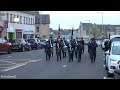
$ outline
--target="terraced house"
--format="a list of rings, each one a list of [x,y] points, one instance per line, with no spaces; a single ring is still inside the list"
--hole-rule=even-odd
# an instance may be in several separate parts
[[[50,27],[49,29],[50,21],[50,16],[48,14],[44,14],[40,15],[39,12],[36,12],[35,19],[35,25],[36,27],[35,36],[41,38],[45,38],[49,39],[50,35]]]
[[[102,25],[100,24],[84,23],[81,22],[79,26],[78,32],[78,36],[81,37],[86,37],[84,38],[89,37],[87,38],[91,37],[90,38],[94,36],[90,33],[89,34],[90,31],[94,26],[102,31]],[[116,25],[104,24],[103,27],[104,33],[106,33],[106,38],[108,38],[110,34],[111,35],[120,34],[120,25]],[[99,36],[100,38],[103,36]]]
[[[33,12],[27,11],[4,11],[5,13],[5,18],[7,18],[3,20],[5,20],[4,23],[6,20],[6,27],[2,27],[4,28],[4,34],[3,32],[2,37],[7,36],[9,38],[14,39],[18,38],[22,38],[27,39],[36,37],[35,36],[35,14]]]

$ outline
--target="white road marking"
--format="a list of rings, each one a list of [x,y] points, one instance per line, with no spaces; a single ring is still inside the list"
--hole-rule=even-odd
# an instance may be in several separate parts
[[[9,57],[5,57],[8,58],[13,57],[11,56],[7,56]]]
[[[8,67],[7,69],[2,70],[0,70],[4,72],[7,71],[20,67],[26,65],[26,63],[20,63],[22,64],[18,64],[13,66]]]
[[[107,79],[105,76],[104,79]]]
[[[37,60],[41,60],[43,59],[39,59]]]
[[[11,63],[12,64],[16,64],[16,63],[4,60],[0,60],[3,62]]]
[[[40,59],[38,60],[32,60],[22,63],[18,64],[8,67],[6,68],[8,69],[0,70],[5,72],[6,71],[12,70],[19,67],[23,66],[31,62],[35,62],[40,61]]]
[[[66,67],[68,65],[63,65],[63,67]]]
[[[30,54],[32,52],[27,53]]]

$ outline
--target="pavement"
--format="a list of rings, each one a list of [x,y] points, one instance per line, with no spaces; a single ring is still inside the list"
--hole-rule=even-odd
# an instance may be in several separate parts
[[[91,63],[90,60],[89,55],[87,51],[87,46],[85,46],[85,51],[83,55],[82,54],[82,58],[81,62],[77,62],[77,61],[75,58],[73,62],[68,62],[68,54],[66,58],[62,58],[62,60],[61,61],[57,61],[57,58],[54,50],[54,55],[51,59],[50,61],[46,61],[45,58],[45,53],[43,49],[27,51],[25,52],[12,52],[12,54],[5,54],[7,53],[0,54],[0,79],[113,79],[113,77],[107,77],[107,75],[106,71],[104,67],[104,60],[103,62],[104,56],[103,52],[99,46],[97,49],[97,54],[96,61],[95,63]]]

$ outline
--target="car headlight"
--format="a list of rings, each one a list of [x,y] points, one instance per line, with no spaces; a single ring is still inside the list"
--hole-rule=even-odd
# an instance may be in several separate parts
[[[110,58],[110,62],[113,63],[117,64],[117,60],[111,59]]]

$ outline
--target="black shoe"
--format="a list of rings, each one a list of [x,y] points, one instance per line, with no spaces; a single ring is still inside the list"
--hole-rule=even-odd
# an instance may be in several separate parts
[[[93,63],[93,61],[90,62]]]

